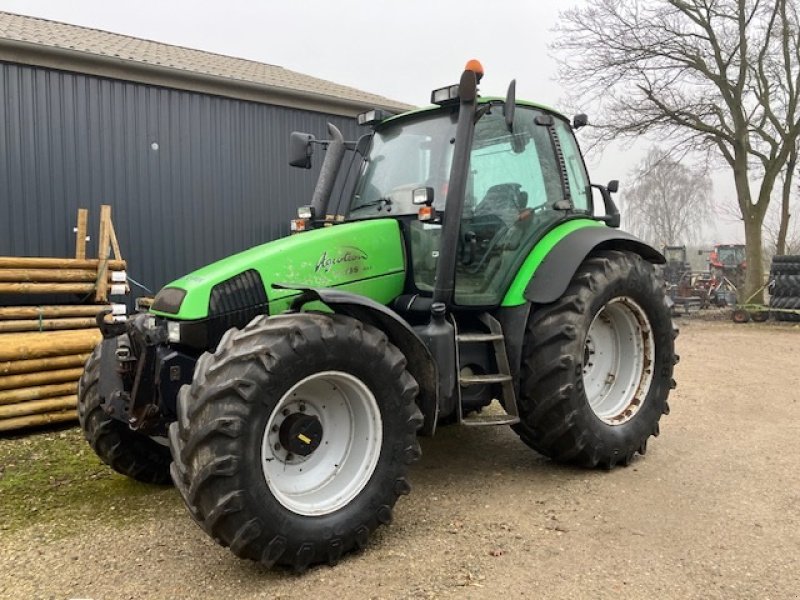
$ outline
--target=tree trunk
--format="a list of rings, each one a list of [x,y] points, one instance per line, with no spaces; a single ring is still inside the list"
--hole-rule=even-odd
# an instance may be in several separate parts
[[[787,168],[783,184],[782,195],[781,214],[775,254],[780,255],[786,254],[786,241],[789,227],[790,217],[790,206],[793,176],[797,161],[797,151],[792,151],[787,162]]]
[[[744,218],[745,230],[747,268],[746,269],[744,290],[737,290],[738,302],[764,303],[764,290],[758,291],[763,284],[764,276],[762,238],[763,215],[759,216],[754,206],[752,213]]]

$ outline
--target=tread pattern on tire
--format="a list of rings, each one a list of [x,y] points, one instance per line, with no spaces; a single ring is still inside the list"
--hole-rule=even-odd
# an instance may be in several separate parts
[[[770,299],[770,308],[793,309],[800,309],[800,296],[792,296],[780,297],[772,296]]]
[[[679,332],[671,318],[669,300],[664,293],[663,282],[656,277],[652,267],[637,255],[616,251],[602,251],[590,256],[582,263],[561,299],[551,304],[534,307],[528,322],[523,351],[520,402],[521,423],[513,426],[523,441],[535,450],[555,460],[592,468],[598,467],[610,469],[617,465],[628,465],[636,453],[645,454],[649,437],[659,435],[659,418],[670,411],[666,399],[670,389],[674,387],[673,368],[678,359],[674,352],[674,339]],[[656,315],[650,318],[656,337],[656,366],[649,396],[642,410],[653,410],[653,416],[638,415],[610,435],[602,432],[611,427],[601,422],[590,409],[583,390],[582,367],[585,331],[581,325],[592,302],[603,287],[614,278],[619,279],[623,270],[633,273],[648,286],[645,294],[653,295]]]
[[[77,407],[79,422],[85,438],[102,461],[121,474],[146,483],[161,484],[169,484],[171,456],[169,448],[154,441],[148,437],[133,431],[123,423],[112,418],[103,411],[97,387],[99,380],[101,343],[94,350],[88,358],[78,385],[78,400]]]
[[[365,547],[372,531],[392,520],[392,509],[399,496],[408,494],[411,488],[406,477],[408,466],[420,458],[421,452],[416,433],[422,422],[422,415],[415,402],[419,386],[406,369],[406,359],[381,331],[346,316],[305,313],[301,315],[258,316],[242,330],[232,329],[222,339],[215,352],[204,354],[198,362],[192,384],[183,386],[178,400],[178,420],[170,426],[169,439],[174,457],[172,476],[192,516],[204,531],[239,557],[260,561],[264,566],[283,565],[302,571],[314,563],[336,564],[344,553]],[[373,499],[380,496],[369,511],[321,531],[287,531],[288,526],[267,517],[254,503],[253,474],[248,472],[253,466],[247,455],[255,455],[261,487],[266,488],[261,471],[259,450],[245,452],[241,442],[247,437],[251,408],[269,394],[281,396],[281,377],[272,376],[284,356],[300,356],[311,347],[325,349],[326,356],[318,357],[321,364],[336,353],[336,340],[350,337],[368,349],[359,358],[380,374],[389,397],[398,398],[397,405],[390,407],[401,426],[391,448],[383,447],[392,464],[392,473],[385,485],[372,488]],[[378,466],[370,481],[378,481]],[[349,505],[333,514],[348,510]]]

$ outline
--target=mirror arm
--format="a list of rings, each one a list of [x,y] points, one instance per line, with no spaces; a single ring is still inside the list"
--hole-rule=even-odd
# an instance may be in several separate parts
[[[603,200],[606,215],[595,218],[605,223],[610,227],[615,228],[619,228],[621,223],[621,218],[619,210],[606,186],[595,184],[591,184],[591,187],[599,190]]]

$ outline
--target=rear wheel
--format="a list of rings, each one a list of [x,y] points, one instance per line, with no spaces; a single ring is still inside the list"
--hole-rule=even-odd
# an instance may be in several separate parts
[[[674,338],[676,334],[661,283],[652,266],[636,254],[605,250],[586,259],[579,268],[562,298],[551,304],[534,307],[528,323],[524,346],[519,408],[521,422],[514,427],[524,442],[554,460],[592,467],[611,468],[618,464],[628,464],[636,452],[644,454],[648,437],[658,434],[660,416],[668,412],[667,397],[673,384]]]
[[[87,361],[78,385],[78,399],[77,406],[79,422],[84,435],[92,448],[102,461],[121,474],[146,483],[165,484],[170,483],[170,471],[171,455],[167,446],[132,430],[124,423],[110,417],[103,409],[98,387],[100,372],[100,360],[103,344],[101,343],[93,351]]]
[[[407,467],[421,455],[415,432],[423,421],[415,402],[418,386],[406,369],[405,357],[376,329],[348,317],[307,313],[274,317],[258,317],[243,330],[229,330],[214,354],[205,354],[198,362],[192,385],[182,387],[178,404],[178,421],[170,427],[170,442],[175,460],[172,475],[193,517],[209,535],[241,557],[260,561],[266,565],[282,564],[301,570],[318,562],[336,563],[342,554],[365,545],[371,532],[381,524],[389,524],[396,499],[411,489],[406,479]]]

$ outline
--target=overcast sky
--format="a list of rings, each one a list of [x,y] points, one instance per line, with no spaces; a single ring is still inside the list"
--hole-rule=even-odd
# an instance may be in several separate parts
[[[117,2],[106,0],[0,0],[0,9],[268,63],[417,105],[428,103],[431,90],[457,81],[467,59],[478,58],[486,71],[481,87],[485,95],[504,95],[510,79],[517,78],[517,97],[563,109],[563,91],[555,79],[557,65],[548,48],[559,12],[583,0],[513,0],[502,2],[467,0],[405,0],[401,1],[361,0],[225,0],[139,0],[135,2]],[[592,179],[599,182],[620,178],[622,198],[626,179],[647,146],[647,142],[607,150],[602,156],[589,156]],[[738,226],[720,223],[709,226],[709,241],[721,235],[726,243],[743,239]],[[717,198],[731,195],[728,175],[714,177]]]

